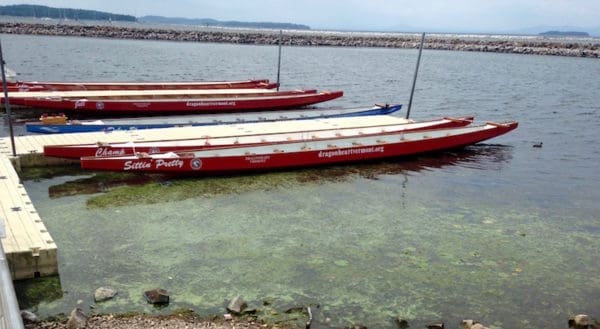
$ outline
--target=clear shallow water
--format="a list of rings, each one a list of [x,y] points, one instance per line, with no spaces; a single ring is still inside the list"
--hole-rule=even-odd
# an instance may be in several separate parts
[[[220,314],[226,301],[238,293],[258,306],[265,299],[274,300],[277,306],[314,304],[315,321],[321,326],[341,327],[359,322],[370,327],[390,327],[394,317],[409,318],[411,325],[442,320],[454,328],[461,318],[473,318],[500,328],[563,328],[570,314],[585,313],[599,317],[600,283],[598,278],[600,241],[599,199],[600,121],[600,66],[597,60],[588,59],[433,51],[424,51],[411,117],[418,119],[472,114],[481,121],[518,119],[521,127],[509,134],[463,151],[376,164],[250,176],[248,187],[234,192],[177,195],[176,185],[200,186],[208,181],[217,186],[231,184],[233,178],[176,180],[163,185],[165,201],[97,209],[85,205],[100,194],[52,198],[49,193],[75,177],[68,176],[24,182],[59,249],[59,278],[20,286],[22,294],[48,289],[54,294],[31,305],[43,316],[69,312],[80,299],[86,307],[95,288],[109,284],[120,290],[117,300],[97,305],[93,312],[129,311],[168,312],[186,306],[204,314]],[[272,47],[17,36],[1,36],[7,65],[21,74],[21,80],[214,80],[276,77],[277,47]],[[417,52],[409,50],[333,48],[283,48],[282,88],[344,89],[345,96],[330,105],[359,106],[386,102],[407,104]],[[159,286],[170,290],[174,299],[169,307],[158,311],[144,303],[142,291]],[[130,188],[143,199],[144,188]],[[531,147],[541,140],[543,148]]]

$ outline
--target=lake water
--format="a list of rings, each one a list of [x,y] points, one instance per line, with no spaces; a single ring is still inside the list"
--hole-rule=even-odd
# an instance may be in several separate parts
[[[74,170],[47,178],[29,179],[23,182],[59,249],[59,277],[17,284],[21,303],[45,317],[68,312],[79,302],[87,313],[140,311],[165,314],[180,308],[190,308],[202,315],[222,314],[227,301],[239,293],[253,306],[278,309],[268,315],[276,318],[285,308],[310,305],[318,328],[363,324],[370,328],[392,328],[394,318],[407,319],[413,328],[441,320],[454,329],[462,318],[473,318],[495,328],[565,328],[569,315],[584,313],[600,318],[600,169],[600,60],[589,59],[425,50],[423,54],[411,117],[419,119],[475,114],[477,122],[518,120],[521,126],[509,134],[460,151],[378,163],[234,177],[176,179],[157,176],[95,175]],[[6,65],[19,73],[20,80],[221,80],[277,77],[277,47],[2,35]],[[407,103],[417,54],[416,50],[299,47],[282,49],[282,89],[309,88],[345,91],[344,97],[325,106],[369,106],[375,103]],[[173,298],[170,306],[158,310],[145,303],[141,292],[158,286],[169,290]],[[117,299],[91,307],[95,288],[108,285],[120,290]],[[68,193],[74,185],[88,193]],[[115,179],[125,183],[111,188]],[[532,146],[543,141],[542,149]]]

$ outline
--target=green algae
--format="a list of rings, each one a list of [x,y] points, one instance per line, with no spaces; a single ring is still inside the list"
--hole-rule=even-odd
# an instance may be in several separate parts
[[[23,180],[35,181],[39,181],[43,179],[49,179],[55,177],[64,176],[68,176],[89,175],[89,173],[84,172],[76,165],[65,165],[61,166],[54,166],[32,167],[24,167],[19,173],[19,177]]]
[[[52,301],[57,300],[63,297],[63,293],[59,277],[57,276],[50,277],[47,277],[32,279],[16,281],[14,285],[20,309],[31,309],[35,310],[37,305],[44,301]]]
[[[394,163],[380,165],[369,165],[310,169],[286,172],[237,176],[208,177],[179,177],[155,176],[155,181],[148,180],[137,186],[121,185],[103,190],[104,194],[91,197],[87,202],[88,207],[95,208],[117,207],[135,204],[151,204],[161,202],[170,202],[199,197],[212,197],[220,195],[245,193],[251,191],[266,191],[281,188],[291,188],[298,185],[307,184],[344,181],[356,176],[372,178],[382,173],[397,172],[404,170],[401,165]],[[107,178],[98,178],[97,181],[105,182]]]
[[[345,327],[360,323],[372,327],[389,327],[394,318],[407,319],[414,327],[442,319],[448,323],[458,323],[463,317],[474,318],[499,328],[555,327],[567,315],[581,310],[581,296],[598,296],[600,280],[588,273],[597,269],[596,252],[600,246],[593,214],[571,209],[538,207],[534,204],[517,209],[509,202],[499,205],[485,193],[457,197],[457,191],[450,193],[421,173],[403,171],[403,166],[392,163],[370,171],[361,166],[330,171],[318,170],[230,177],[175,179],[123,187],[142,199],[146,198],[145,187],[162,191],[183,189],[166,197],[152,196],[152,202],[123,202],[111,207],[89,207],[89,200],[122,188],[113,188],[101,195],[67,197],[55,204],[37,194],[36,206],[61,250],[60,272],[64,290],[70,292],[58,300],[42,301],[37,306],[45,316],[66,312],[81,299],[89,306],[93,289],[109,284],[119,290],[118,298],[95,306],[91,312],[136,312],[167,314],[175,309],[188,308],[200,314],[220,314],[231,297],[240,294],[252,305],[258,305],[256,317],[268,321],[300,326],[307,319],[304,312],[289,314],[284,310],[311,305],[315,323],[328,327]],[[159,286],[172,293],[172,303],[164,309],[155,309],[143,300],[141,292]],[[586,301],[589,309],[598,306],[592,301]]]

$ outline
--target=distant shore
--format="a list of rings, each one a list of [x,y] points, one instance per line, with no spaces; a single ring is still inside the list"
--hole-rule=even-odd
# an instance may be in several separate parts
[[[183,27],[163,27],[61,24],[52,24],[9,22],[0,22],[0,33],[9,34],[88,37],[126,39],[220,43],[260,45],[277,45],[279,40],[279,32],[272,30],[247,30]],[[600,58],[600,39],[583,39],[579,40],[528,36],[445,35],[441,34],[428,34],[425,40],[424,48],[438,50],[467,51],[562,56],[596,58]],[[287,46],[363,47],[399,48],[410,49],[418,48],[421,35],[413,33],[382,33],[348,32],[298,31],[283,31],[282,43]]]

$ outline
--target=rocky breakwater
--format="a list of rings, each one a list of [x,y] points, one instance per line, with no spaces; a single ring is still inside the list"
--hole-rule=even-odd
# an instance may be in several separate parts
[[[270,30],[244,30],[205,28],[162,28],[138,26],[103,26],[68,24],[40,24],[5,22],[0,24],[0,33],[13,34],[90,37],[107,38],[176,41],[268,45],[279,44],[279,32]],[[562,56],[600,58],[600,39],[596,38],[573,39],[538,37],[500,36],[489,36],[429,34],[425,40],[424,49],[488,52]],[[421,35],[406,33],[374,33],[299,31],[287,31],[283,34],[282,43],[287,46],[371,47],[394,48],[418,48]]]

